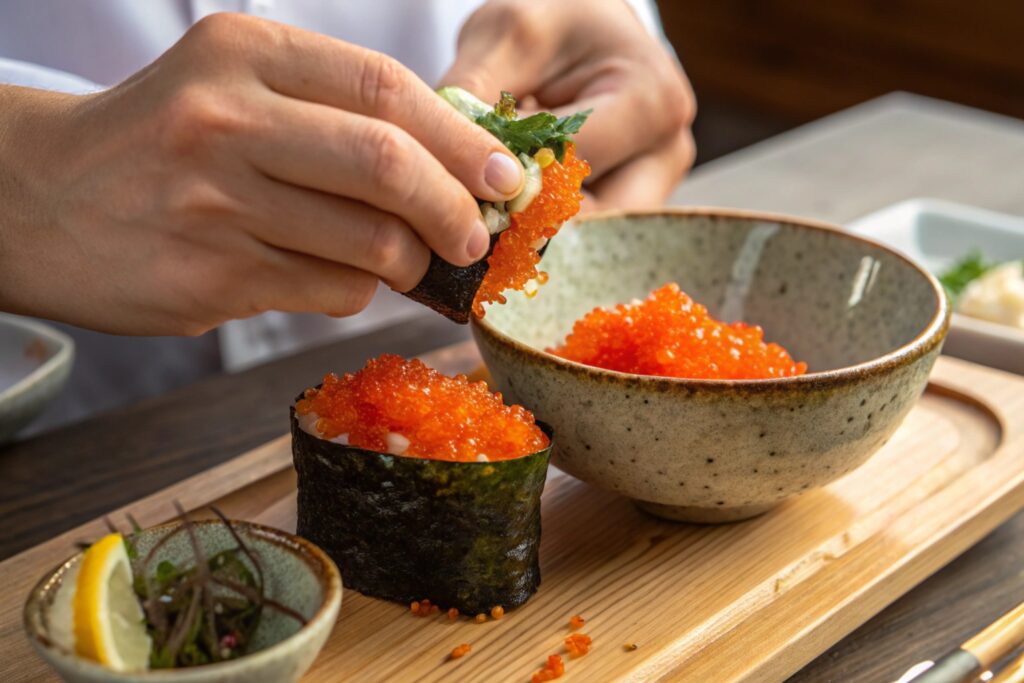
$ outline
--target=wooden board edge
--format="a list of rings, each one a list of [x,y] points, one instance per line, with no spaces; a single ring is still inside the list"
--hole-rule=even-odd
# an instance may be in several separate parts
[[[979,513],[908,555],[861,591],[846,597],[841,606],[802,631],[774,656],[739,679],[739,683],[762,683],[766,681],[783,681],[795,674],[817,657],[974,545],[1019,511],[1024,508],[1024,480],[1006,495],[1016,499],[1010,504],[1004,504],[1004,499],[984,509]]]
[[[771,656],[745,674],[740,680],[746,683],[757,683],[768,680],[782,680],[794,674],[816,657],[978,542],[1015,514],[1024,508],[1024,468],[1018,464],[1015,474],[974,506],[975,513],[968,517],[959,517],[940,532],[931,534],[927,542],[918,545],[869,583],[846,597],[841,604],[806,626]],[[977,490],[971,479],[991,479],[979,470],[997,470],[1003,473],[1007,459],[1024,459],[1024,436],[1002,442],[987,460],[957,481],[955,487]],[[954,495],[947,486],[921,503],[927,506],[940,505],[937,501]]]

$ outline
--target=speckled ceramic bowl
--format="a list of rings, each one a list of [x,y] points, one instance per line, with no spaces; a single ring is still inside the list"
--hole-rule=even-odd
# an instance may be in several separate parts
[[[64,680],[76,683],[214,683],[286,683],[298,680],[312,664],[333,628],[341,605],[341,579],[335,564],[321,549],[303,538],[274,529],[244,522],[233,522],[235,528],[260,557],[266,577],[267,595],[297,610],[309,620],[304,626],[274,610],[266,609],[258,627],[249,653],[234,660],[196,667],[135,673],[118,673],[68,652],[54,643],[50,636],[49,609],[64,577],[81,561],[82,553],[74,555],[41,580],[30,594],[24,610],[24,624],[32,645]],[[218,521],[196,522],[198,537],[205,553],[209,555],[238,546],[227,529]],[[192,553],[187,535],[179,534],[156,552],[152,566],[164,559],[181,564],[191,564]],[[156,542],[176,526],[177,522],[142,531],[137,548],[143,558]]]
[[[473,328],[475,339],[499,388],[510,400],[524,404],[552,426],[559,437],[553,459],[556,465],[586,482],[627,495],[651,513],[671,519],[702,522],[732,521],[756,515],[795,495],[830,482],[860,465],[889,438],[922,392],[949,325],[949,306],[936,280],[903,257],[876,243],[809,220],[723,209],[683,209],[637,214],[596,215],[567,227],[551,243],[542,263],[551,278],[534,299],[514,294],[505,306],[491,306]],[[810,368],[802,377],[754,381],[686,380],[624,374],[565,361],[543,351],[564,339],[574,321],[593,308],[636,299],[672,280],[719,318],[763,325],[768,340],[780,343]]]
[[[0,313],[0,444],[12,439],[19,430],[27,425],[58,395],[68,379],[74,356],[74,342],[70,337],[49,326],[28,318]]]

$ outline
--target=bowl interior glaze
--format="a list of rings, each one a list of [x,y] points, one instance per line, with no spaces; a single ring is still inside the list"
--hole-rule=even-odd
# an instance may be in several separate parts
[[[489,307],[482,324],[535,349],[544,349],[564,339],[574,321],[596,306],[609,306],[639,298],[668,282],[675,282],[717,318],[730,322],[739,320],[763,326],[766,340],[780,343],[798,360],[807,361],[811,373],[852,366],[882,357],[915,340],[934,320],[938,306],[936,290],[926,275],[892,251],[838,231],[742,215],[717,215],[695,212],[599,216],[564,228],[548,247],[541,266],[551,277],[532,300],[520,292],[508,293],[508,304]]]

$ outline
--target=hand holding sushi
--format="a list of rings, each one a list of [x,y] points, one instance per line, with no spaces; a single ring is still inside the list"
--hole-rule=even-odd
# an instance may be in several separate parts
[[[442,83],[459,86],[488,101],[496,100],[500,90],[509,90],[520,100],[523,111],[538,107],[563,115],[592,108],[593,114],[577,137],[579,156],[589,161],[592,171],[588,184],[587,210],[603,207],[636,208],[661,205],[691,165],[695,150],[690,130],[696,108],[693,93],[677,61],[643,25],[623,0],[536,0],[529,2],[494,0],[483,5],[464,25],[459,38],[457,59]]]
[[[82,97],[0,85],[0,305],[0,310],[46,317],[108,332],[143,334],[197,334],[232,318],[247,317],[268,309],[350,315],[367,306],[379,279],[401,291],[412,289],[426,272],[432,253],[461,267],[483,258],[491,242],[476,199],[501,203],[519,194],[524,181],[522,165],[498,139],[457,112],[403,66],[388,57],[345,42],[271,22],[237,15],[213,15],[199,23],[153,64],[113,89]]]

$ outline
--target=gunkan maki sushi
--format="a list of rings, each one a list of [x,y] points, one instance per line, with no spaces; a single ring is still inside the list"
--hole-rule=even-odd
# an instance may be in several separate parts
[[[439,94],[463,114],[495,135],[518,157],[524,167],[525,183],[520,194],[506,203],[479,202],[482,216],[491,234],[491,249],[482,261],[467,267],[456,267],[434,254],[424,279],[405,295],[460,323],[468,323],[471,313],[479,317],[484,315],[484,304],[505,302],[504,291],[512,289],[535,293],[548,277],[537,267],[546,244],[580,208],[582,182],[590,172],[589,164],[576,157],[572,135],[579,131],[590,110],[563,117],[542,111],[524,118],[517,118],[515,98],[505,91],[493,109],[466,91],[454,86],[440,89]]]
[[[326,376],[321,386],[305,390],[291,409],[293,456],[298,476],[298,533],[320,546],[339,564],[345,585],[368,595],[406,603],[424,599],[469,615],[487,612],[497,605],[507,608],[523,605],[539,586],[540,503],[551,449],[551,431],[523,407],[505,405],[500,394],[490,392],[483,382],[470,383],[465,376],[447,377],[417,361],[384,354],[353,374]]]

